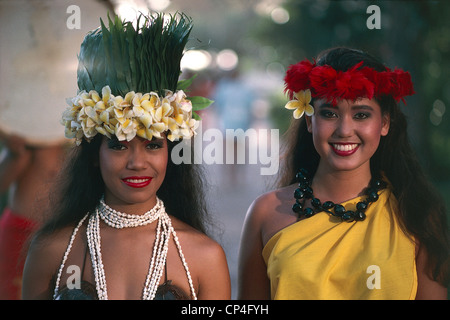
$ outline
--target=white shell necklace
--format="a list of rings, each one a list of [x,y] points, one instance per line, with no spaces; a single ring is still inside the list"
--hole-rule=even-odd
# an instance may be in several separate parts
[[[119,212],[106,205],[102,196],[99,207],[97,209],[99,213],[101,218],[105,223],[114,228],[120,229],[128,227],[134,227],[143,226],[152,223],[162,215],[162,210],[165,213],[163,202],[158,198],[155,206],[150,210],[141,215],[133,215]]]
[[[111,208],[101,198],[99,205],[94,212],[90,215],[87,230],[87,240],[93,268],[97,293],[99,300],[108,300],[105,272],[102,260],[101,249],[100,224],[100,218],[107,224],[112,227],[119,229],[129,227],[135,227],[147,225],[157,220],[156,235],[149,270],[145,282],[142,298],[144,300],[153,300],[159,285],[166,261],[170,237],[172,235],[187,275],[188,281],[193,299],[197,299],[191,276],[176,233],[172,226],[170,217],[166,212],[163,202],[158,198],[155,207],[142,215],[132,215],[119,212]],[[84,221],[89,215],[88,213],[79,223],[74,230],[65,253],[58,273],[55,287],[54,298],[57,298],[61,274],[70,251],[76,234]]]

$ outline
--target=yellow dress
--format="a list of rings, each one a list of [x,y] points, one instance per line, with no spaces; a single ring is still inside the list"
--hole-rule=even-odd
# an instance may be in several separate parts
[[[397,208],[397,202],[392,192],[387,188],[379,192],[379,199],[370,205],[366,212],[366,220],[348,223],[323,212],[318,213],[312,217],[293,224],[276,233],[263,248],[263,257],[267,266],[267,273],[270,280],[272,299],[403,299],[414,299],[417,291],[417,278],[415,260],[415,245],[413,240],[405,235],[393,213]],[[347,210],[355,210],[357,202],[362,201],[362,196],[343,203]]]

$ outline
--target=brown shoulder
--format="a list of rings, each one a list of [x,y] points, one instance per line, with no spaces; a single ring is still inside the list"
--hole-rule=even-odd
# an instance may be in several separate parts
[[[246,222],[249,226],[260,230],[263,245],[277,232],[288,225],[296,221],[296,217],[292,211],[292,206],[295,201],[293,195],[295,189],[295,185],[291,185],[286,187],[270,191],[261,195],[253,201],[248,210],[246,218]]]
[[[220,244],[202,232],[201,232],[184,222],[171,216],[172,224],[183,249],[184,251],[184,247],[191,248],[195,249],[197,255],[202,255],[221,254],[223,250]]]
[[[24,299],[51,299],[54,287],[54,281],[66,250],[74,228],[72,225],[58,230],[50,234],[37,234],[32,240],[29,247],[23,274],[23,283],[22,294]]]
[[[216,241],[205,234],[182,222],[172,217],[172,223],[178,237],[185,257],[188,264],[194,283],[197,287],[199,299],[229,299],[231,294],[231,289],[229,271],[225,253],[221,245]]]

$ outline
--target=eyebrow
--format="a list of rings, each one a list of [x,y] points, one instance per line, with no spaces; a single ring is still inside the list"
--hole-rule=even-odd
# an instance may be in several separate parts
[[[114,137],[107,140],[107,143],[108,147],[113,147],[121,144],[121,140],[120,142],[114,135]]]
[[[372,107],[368,105],[355,105],[350,108],[353,110],[367,110],[372,111],[374,110],[373,107]]]
[[[155,143],[162,145],[164,144],[164,140],[163,139],[159,139],[155,137],[154,137],[150,140],[144,140],[143,142],[144,144]]]
[[[321,104],[317,107],[320,108],[335,108],[335,106],[333,106],[329,103],[325,102]]]
[[[353,110],[367,110],[372,111],[374,110],[373,107],[372,107],[368,105],[354,105],[350,108]],[[324,103],[320,105],[319,104],[318,108],[322,109],[326,108],[335,109],[338,107],[333,105],[329,103]]]

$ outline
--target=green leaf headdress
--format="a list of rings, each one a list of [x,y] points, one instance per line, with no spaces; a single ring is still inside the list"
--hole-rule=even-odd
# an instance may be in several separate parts
[[[168,16],[162,14],[148,15],[140,14],[136,22],[136,27],[130,22],[121,21],[116,15],[113,20],[108,16],[108,27],[100,20],[102,26],[87,34],[81,45],[77,75],[79,92],[77,96],[69,100],[69,106],[63,114],[63,120],[68,138],[76,138],[78,145],[83,138],[89,140],[98,133],[108,136],[116,135],[119,140],[132,140],[136,135],[146,139],[161,138],[161,133],[166,132],[167,138],[173,140],[191,137],[195,132],[199,118],[194,112],[210,105],[212,101],[202,97],[187,97],[184,91],[193,80],[178,81],[180,73],[180,63],[192,26],[192,20],[182,13]]]

